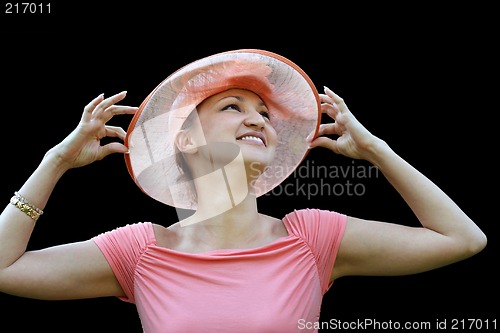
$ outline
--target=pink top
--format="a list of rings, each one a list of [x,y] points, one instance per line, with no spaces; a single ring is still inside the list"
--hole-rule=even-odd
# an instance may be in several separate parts
[[[126,295],[122,300],[135,303],[145,333],[170,332],[240,332],[293,332],[318,331],[310,328],[319,318],[323,294],[331,287],[329,279],[346,224],[346,216],[335,212],[315,209],[303,209],[287,214],[282,220],[289,234],[269,244],[254,249],[226,249],[194,254],[182,252],[157,246],[152,224],[148,222],[127,225],[99,235],[93,238],[107,259]]]

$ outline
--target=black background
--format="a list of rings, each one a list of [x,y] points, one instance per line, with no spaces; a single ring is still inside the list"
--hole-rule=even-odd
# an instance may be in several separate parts
[[[313,80],[320,91],[325,84],[342,96],[359,120],[375,134],[384,139],[402,156],[445,190],[486,233],[489,241],[485,250],[472,258],[434,271],[405,277],[351,277],[339,279],[324,298],[321,321],[349,321],[370,319],[386,322],[429,322],[435,327],[437,321],[447,320],[449,329],[453,320],[481,319],[484,331],[486,320],[498,320],[498,243],[496,210],[498,197],[496,132],[493,117],[498,110],[491,87],[496,82],[493,49],[495,42],[490,8],[454,7],[450,8],[361,6],[347,9],[335,5],[272,9],[267,5],[226,3],[166,8],[141,2],[127,5],[60,4],[52,1],[51,15],[18,15],[1,13],[1,103],[2,183],[0,200],[6,203],[36,167],[46,151],[65,137],[78,123],[84,106],[101,92],[108,96],[123,90],[129,91],[122,104],[138,106],[152,89],[176,69],[194,60],[217,52],[240,48],[260,48],[278,53],[297,63]],[[98,163],[68,172],[58,184],[35,230],[28,248],[33,249],[86,239],[118,226],[139,221],[152,221],[166,225],[173,223],[176,217],[175,210],[154,201],[140,192],[128,174],[122,156],[113,155]],[[133,305],[112,298],[92,300],[60,301],[29,300],[2,294],[0,298],[2,332],[30,332],[34,330],[57,332],[86,331],[141,332],[141,326]],[[279,217],[295,208],[315,207],[335,210],[350,215],[411,225],[418,223],[408,208],[381,175],[377,178],[361,180],[367,192],[361,196],[266,196],[259,199],[260,211]],[[351,161],[326,150],[316,149],[306,159],[316,165],[352,165]],[[126,128],[131,117],[123,116],[111,122]]]

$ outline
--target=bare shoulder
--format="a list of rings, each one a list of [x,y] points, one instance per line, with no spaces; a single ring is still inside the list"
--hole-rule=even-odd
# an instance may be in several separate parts
[[[265,222],[264,224],[269,226],[270,233],[276,237],[283,237],[288,235],[288,232],[282,220],[265,214],[260,214],[260,218],[261,217],[263,222]]]

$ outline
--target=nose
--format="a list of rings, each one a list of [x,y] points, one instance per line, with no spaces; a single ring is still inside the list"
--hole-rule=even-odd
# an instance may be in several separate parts
[[[245,119],[245,125],[249,127],[256,128],[260,130],[263,130],[266,122],[265,121],[264,116],[263,116],[256,110],[251,110],[253,111],[249,111]]]

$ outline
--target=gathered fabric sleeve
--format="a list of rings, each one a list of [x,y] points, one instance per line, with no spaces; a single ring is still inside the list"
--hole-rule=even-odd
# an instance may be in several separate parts
[[[127,302],[135,303],[134,292],[134,279],[137,265],[142,255],[149,245],[155,243],[154,232],[151,222],[141,222],[120,227],[93,237],[92,239],[101,250],[109,264],[126,295],[120,299]]]
[[[290,233],[302,239],[309,247],[315,259],[320,280],[322,292],[326,293],[331,286],[330,277],[345,229],[347,221],[347,216],[333,211],[317,209],[303,209],[299,210],[295,210],[284,217],[284,221]]]

